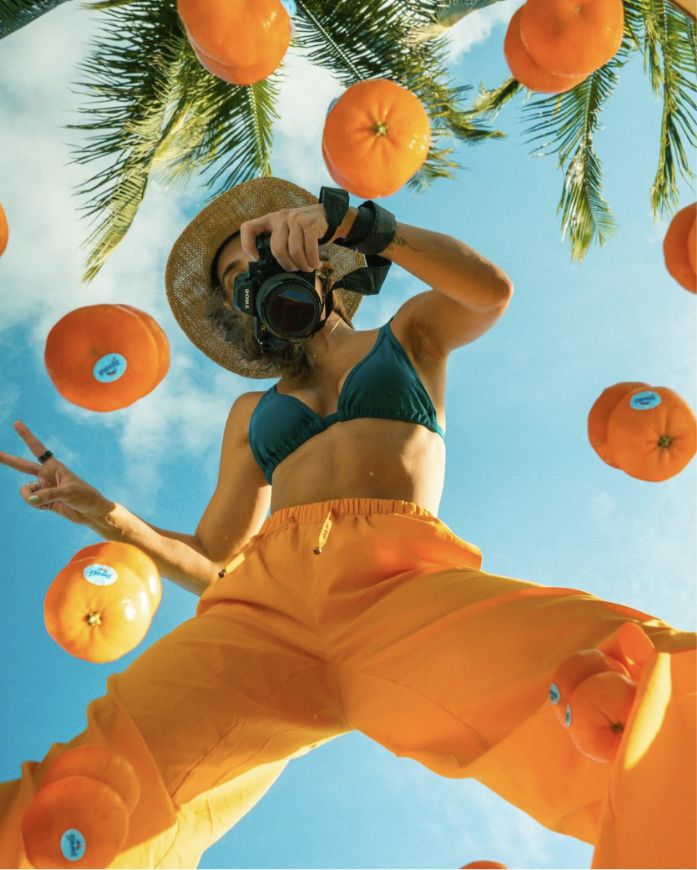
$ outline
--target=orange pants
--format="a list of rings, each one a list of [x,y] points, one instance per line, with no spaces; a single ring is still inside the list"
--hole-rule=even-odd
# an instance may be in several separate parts
[[[552,587],[482,572],[480,550],[460,539],[427,509],[400,500],[348,498],[278,510],[228,565],[227,575],[202,594],[196,615],[150,647],[122,673],[109,677],[106,695],[88,705],[86,730],[68,744],[54,744],[43,761],[24,763],[20,779],[0,785],[0,866],[28,867],[20,832],[21,820],[48,764],[63,751],[85,742],[106,743],[127,757],[139,773],[142,790],[125,847],[111,867],[189,867],[264,794],[289,760],[348,730],[359,729],[399,756],[408,756],[447,777],[474,777],[549,828],[596,845],[593,867],[695,867],[695,634],[675,630],[657,618],[574,589]],[[640,623],[653,644],[618,757],[611,763],[596,762],[577,752],[547,701],[549,680],[558,663],[580,649],[610,648],[621,624]]]

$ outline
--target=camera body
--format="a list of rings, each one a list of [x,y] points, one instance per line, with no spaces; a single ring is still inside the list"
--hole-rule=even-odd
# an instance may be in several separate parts
[[[286,272],[273,256],[270,247],[270,235],[264,234],[256,238],[259,260],[249,262],[247,271],[235,278],[233,300],[236,310],[254,318],[256,339],[264,350],[279,349],[288,343],[301,343],[320,330],[333,309],[331,289],[324,300],[320,298],[315,286],[315,272]]]

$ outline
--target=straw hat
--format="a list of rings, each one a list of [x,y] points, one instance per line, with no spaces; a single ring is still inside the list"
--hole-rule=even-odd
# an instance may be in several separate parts
[[[216,363],[234,372],[250,378],[267,378],[281,376],[281,370],[269,358],[269,365],[263,366],[261,361],[251,362],[241,356],[238,346],[223,335],[205,315],[206,305],[213,293],[211,271],[213,260],[220,246],[237,231],[243,222],[285,208],[295,208],[318,202],[318,198],[301,187],[279,178],[263,177],[245,182],[218,196],[189,223],[174,243],[167,261],[165,279],[167,297],[176,320],[194,345]],[[328,258],[333,266],[332,277],[335,283],[344,275],[365,265],[365,258],[354,250],[327,243]],[[362,294],[344,290],[335,290],[350,317],[354,315],[363,298]]]

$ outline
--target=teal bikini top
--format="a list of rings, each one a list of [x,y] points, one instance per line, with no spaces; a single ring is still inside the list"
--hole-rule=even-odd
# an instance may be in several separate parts
[[[269,484],[276,466],[303,443],[337,422],[359,418],[380,418],[401,420],[420,424],[444,438],[445,434],[437,421],[435,408],[408,356],[394,335],[390,326],[391,319],[381,327],[373,349],[353,367],[346,379],[339,396],[337,411],[323,418],[295,397],[278,393],[275,385],[262,396],[250,418],[249,441],[252,452]]]

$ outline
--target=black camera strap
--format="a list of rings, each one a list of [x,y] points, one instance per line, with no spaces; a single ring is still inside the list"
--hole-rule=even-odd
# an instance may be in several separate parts
[[[332,289],[340,288],[366,295],[377,295],[387,275],[392,262],[378,255],[369,254],[365,256],[367,266],[354,270],[337,280]]]
[[[318,245],[322,245],[330,240],[344,219],[349,209],[349,194],[345,189],[322,186],[319,197],[319,202],[323,207],[328,226],[326,233],[318,241]]]
[[[394,239],[396,227],[396,220],[394,214],[373,202],[369,200],[360,204],[357,210],[358,214],[347,236],[333,241],[340,246],[350,248],[366,255],[379,253],[385,250]]]

